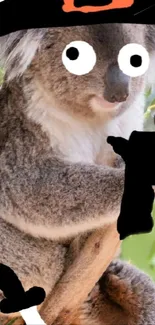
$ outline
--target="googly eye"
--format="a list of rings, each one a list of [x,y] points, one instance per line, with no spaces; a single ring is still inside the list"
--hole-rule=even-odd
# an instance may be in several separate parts
[[[150,61],[149,55],[147,51],[143,46],[139,44],[132,43],[124,46],[120,51],[118,57],[118,61],[119,67],[122,71],[125,74],[131,77],[137,77],[142,75],[148,70]]]
[[[78,75],[84,75],[89,73],[94,67],[96,63],[96,54],[92,46],[86,42],[82,41],[73,41],[67,45],[62,54],[62,61],[65,67],[71,74]]]

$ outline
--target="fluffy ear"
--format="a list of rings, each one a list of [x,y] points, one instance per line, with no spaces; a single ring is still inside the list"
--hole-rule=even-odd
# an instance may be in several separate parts
[[[146,41],[147,47],[149,51],[150,52],[155,52],[155,25],[146,25]]]
[[[150,56],[150,66],[147,72],[147,79],[146,84],[154,88],[155,82],[155,75],[154,71],[155,63],[155,25],[146,25],[146,35],[145,33],[146,39],[146,46]]]
[[[0,64],[5,70],[7,76],[7,80],[11,80],[18,76],[22,75],[27,68],[31,62],[33,58],[41,43],[41,41],[44,35],[47,30],[45,29],[29,29],[31,30],[26,30],[15,32],[5,36],[0,37]]]

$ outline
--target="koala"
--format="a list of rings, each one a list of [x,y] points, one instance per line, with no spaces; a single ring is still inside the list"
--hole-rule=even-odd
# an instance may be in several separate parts
[[[61,277],[66,267],[70,245],[77,236],[84,236],[93,231],[116,221],[119,213],[124,186],[124,165],[114,152],[106,140],[110,135],[128,138],[133,130],[143,130],[144,92],[148,78],[149,71],[135,78],[123,73],[118,64],[119,51],[130,42],[142,45],[149,52],[152,63],[155,45],[153,43],[154,31],[148,25],[112,24],[35,29],[15,32],[0,38],[0,58],[5,70],[4,82],[0,91],[0,251],[1,257],[0,262],[11,267],[20,279],[26,291],[33,286],[44,287],[47,297]],[[128,325],[132,324],[147,325],[153,324],[155,315],[154,296],[155,292],[153,282],[135,268],[118,260],[114,261],[92,292],[93,304],[86,301],[79,314],[89,314],[77,323],[84,325],[88,320],[89,324],[120,325]],[[48,315],[50,325],[50,309]],[[93,68],[89,68],[93,61]]]

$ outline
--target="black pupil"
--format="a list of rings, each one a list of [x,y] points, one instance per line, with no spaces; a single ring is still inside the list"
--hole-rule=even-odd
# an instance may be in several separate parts
[[[67,57],[71,60],[76,60],[77,59],[79,55],[79,51],[75,48],[74,47],[70,47],[66,52]]]
[[[131,55],[130,61],[131,65],[136,68],[140,67],[142,64],[142,57],[139,55],[133,55],[132,57]]]

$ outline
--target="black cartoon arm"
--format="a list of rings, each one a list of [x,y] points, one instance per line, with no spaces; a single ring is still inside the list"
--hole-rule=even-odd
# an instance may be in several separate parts
[[[126,165],[125,170],[125,174],[124,191],[121,204],[121,208],[117,223],[117,229],[120,235],[121,240],[125,239],[127,236],[136,234],[145,233],[151,232],[153,227],[153,220],[151,214],[153,206],[154,197],[154,193],[152,185],[155,185],[155,175],[154,168],[155,164],[154,151],[153,149],[155,144],[155,132],[142,132],[134,131],[128,140],[118,137],[108,137],[107,142],[112,145],[114,151],[122,157]]]
[[[23,287],[20,281],[14,271],[9,267],[3,264],[0,264],[0,290],[2,290],[5,297],[0,303],[0,311],[5,314],[13,313],[18,312],[22,310],[30,308],[30,307],[39,305],[44,301],[45,297],[45,292],[43,288],[37,287],[33,287],[29,289],[29,290],[25,292]],[[16,292],[16,295],[14,295],[14,292]]]

